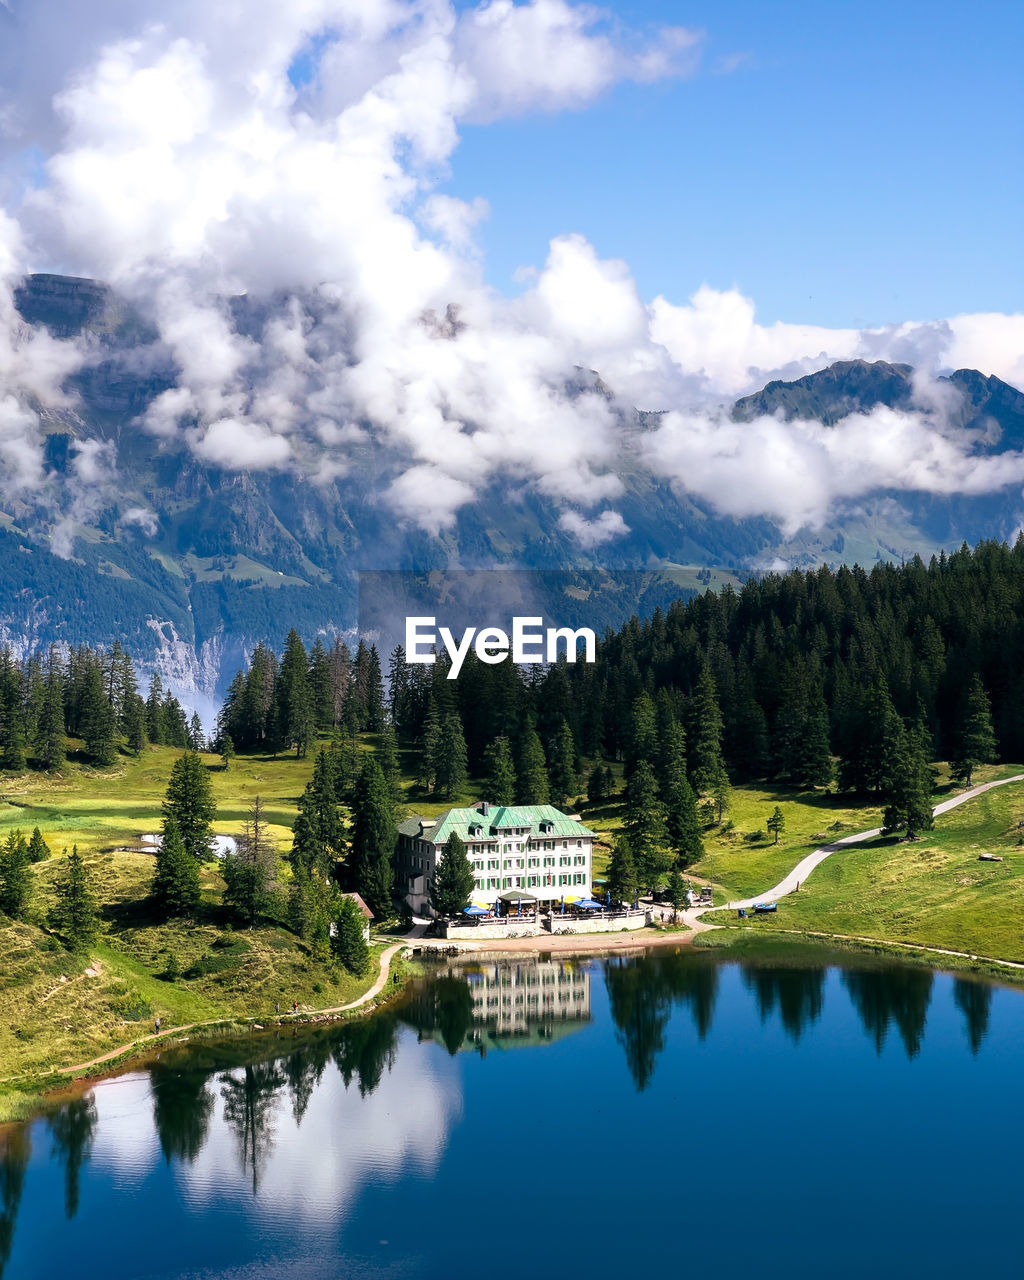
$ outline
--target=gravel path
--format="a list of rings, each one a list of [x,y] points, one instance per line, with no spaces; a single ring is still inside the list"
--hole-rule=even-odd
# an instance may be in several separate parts
[[[698,918],[709,912],[752,907],[759,902],[769,902],[794,892],[820,863],[845,847],[872,839],[881,834],[881,827],[847,836],[814,851],[801,860],[781,882],[754,897],[733,901],[726,905],[709,908],[692,908],[683,913],[683,920],[696,932],[716,927]],[[933,810],[933,816],[938,816],[993,788],[1024,780],[1024,774],[977,785],[952,798],[937,804]],[[968,953],[946,952],[952,955],[965,955]]]

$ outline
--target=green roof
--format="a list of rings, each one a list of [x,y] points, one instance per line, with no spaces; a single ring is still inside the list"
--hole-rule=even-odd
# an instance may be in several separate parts
[[[465,841],[470,840],[469,827],[479,825],[482,829],[482,838],[486,838],[493,831],[520,828],[528,829],[532,837],[539,838],[594,836],[594,832],[552,805],[514,806],[489,805],[487,814],[482,814],[478,807],[449,809],[438,815],[422,834],[433,843],[444,843],[454,830]],[[401,823],[398,828],[401,834],[416,838],[420,837],[420,822],[431,820],[414,815]],[[551,832],[540,832],[540,823],[551,823]]]

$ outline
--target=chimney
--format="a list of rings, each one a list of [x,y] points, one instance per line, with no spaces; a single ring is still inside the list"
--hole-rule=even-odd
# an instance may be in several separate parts
[[[484,816],[487,816],[489,812],[489,804],[485,801],[479,802],[478,809],[479,813]]]

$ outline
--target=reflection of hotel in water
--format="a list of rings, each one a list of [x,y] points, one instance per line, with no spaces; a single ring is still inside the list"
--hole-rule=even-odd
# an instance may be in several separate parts
[[[464,970],[469,985],[473,1004],[473,1024],[467,1036],[467,1046],[485,1048],[488,1042],[505,1048],[511,1042],[526,1043],[555,1039],[574,1030],[591,1016],[590,970],[587,965],[569,961],[526,960],[513,964],[503,962]]]

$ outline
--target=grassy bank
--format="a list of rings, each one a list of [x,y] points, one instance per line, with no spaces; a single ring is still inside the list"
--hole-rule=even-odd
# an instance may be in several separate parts
[[[152,1030],[158,1016],[166,1027],[199,1021],[270,1016],[280,1007],[322,1008],[354,1001],[377,979],[376,954],[365,977],[354,977],[335,965],[316,963],[303,943],[285,927],[268,921],[251,929],[235,928],[221,907],[223,881],[213,863],[202,871],[202,904],[194,921],[158,922],[151,917],[146,902],[155,862],[140,837],[160,831],[162,801],[177,750],[150,747],[137,758],[123,757],[112,769],[102,771],[70,762],[59,778],[30,773],[4,781],[0,804],[0,840],[12,829],[40,827],[53,855],[35,867],[35,898],[31,923],[6,922],[0,930],[0,1093],[9,1095],[0,1116],[8,1118],[22,1105],[24,1095],[11,1094],[2,1081],[48,1073],[101,1055]],[[288,850],[297,801],[312,770],[312,759],[243,757],[222,771],[218,757],[206,756],[218,809],[215,831],[236,834],[255,794],[263,798],[282,852]],[[77,843],[99,889],[103,907],[100,937],[84,956],[73,956],[43,927],[63,849]]]
[[[936,819],[935,829],[912,842],[883,837],[835,853],[815,870],[798,893],[779,901],[778,914],[746,923],[724,916],[720,923],[764,936],[783,929],[802,929],[958,950],[1014,961],[1024,961],[1024,844],[1017,844],[1024,835],[1024,784],[1013,784],[984,793]],[[981,771],[978,781],[1023,771],[1018,767]],[[981,853],[993,853],[1004,858],[1002,862],[978,861]],[[789,857],[791,867],[804,849]]]

